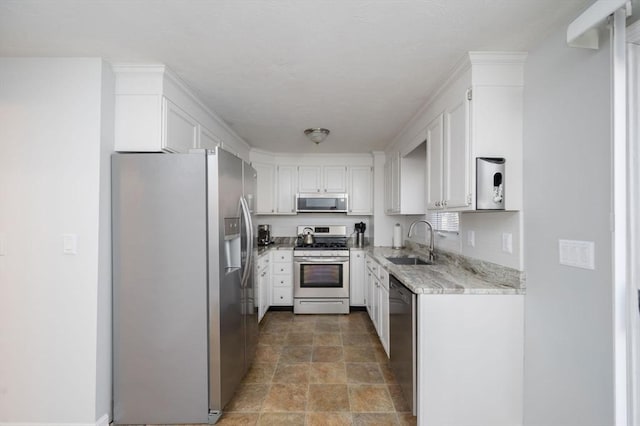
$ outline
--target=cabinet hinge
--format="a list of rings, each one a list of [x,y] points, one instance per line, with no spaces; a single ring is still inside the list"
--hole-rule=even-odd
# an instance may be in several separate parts
[[[471,204],[472,200],[472,196],[473,195],[469,194],[467,196],[467,204]]]
[[[472,89],[468,89],[467,92],[467,100],[470,101],[472,100]]]

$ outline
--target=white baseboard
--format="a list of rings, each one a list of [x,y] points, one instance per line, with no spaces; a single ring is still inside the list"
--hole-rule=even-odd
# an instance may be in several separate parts
[[[6,423],[0,422],[0,426],[109,426],[109,418],[108,414],[104,414],[94,423],[58,423],[30,422],[10,423]]]

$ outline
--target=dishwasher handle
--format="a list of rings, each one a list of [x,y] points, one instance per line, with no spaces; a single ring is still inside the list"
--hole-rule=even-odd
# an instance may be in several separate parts
[[[405,286],[394,276],[390,274],[389,279],[389,284],[390,290],[394,290],[394,292],[398,294],[399,298],[401,298],[404,303],[410,304],[413,293]]]

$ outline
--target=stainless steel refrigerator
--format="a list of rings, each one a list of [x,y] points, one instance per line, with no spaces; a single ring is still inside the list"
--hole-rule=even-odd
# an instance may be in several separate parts
[[[215,423],[253,360],[257,343],[258,320],[254,294],[253,257],[254,230],[252,216],[255,201],[256,173],[251,166],[234,155],[221,149],[207,151],[199,150],[186,154],[114,154],[112,158],[113,294],[113,370],[114,422],[120,424]]]

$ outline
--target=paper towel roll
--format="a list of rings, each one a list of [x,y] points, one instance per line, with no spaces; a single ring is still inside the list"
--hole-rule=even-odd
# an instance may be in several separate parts
[[[400,224],[396,223],[394,227],[393,234],[393,240],[392,247],[395,248],[401,248],[402,246],[403,241],[402,234],[402,229]]]

